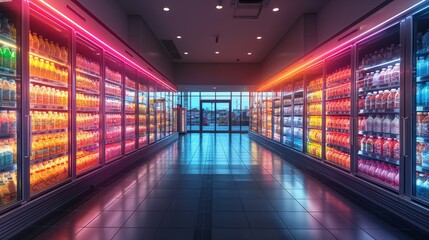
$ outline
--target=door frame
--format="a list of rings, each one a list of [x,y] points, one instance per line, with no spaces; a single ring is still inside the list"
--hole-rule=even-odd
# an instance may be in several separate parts
[[[231,100],[218,100],[212,99],[214,100],[207,99],[205,100],[200,100],[200,133],[231,133],[231,106]],[[204,130],[203,132],[203,103],[214,103],[215,121],[215,126],[214,130]],[[228,114],[229,119],[228,120],[228,130],[217,130],[217,120],[216,116],[217,112],[217,103],[228,103],[229,107]]]

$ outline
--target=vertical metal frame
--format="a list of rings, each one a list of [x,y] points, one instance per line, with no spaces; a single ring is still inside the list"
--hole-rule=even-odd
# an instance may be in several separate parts
[[[106,53],[103,48],[101,52],[100,75],[101,79],[100,80],[100,102],[101,100],[100,107],[101,107],[100,112],[100,121],[99,119],[100,124],[103,124],[102,129],[102,130],[99,135],[100,135],[100,149],[102,149],[101,153],[100,154],[100,163],[103,167],[106,163],[106,144],[105,139],[107,129],[106,118],[106,113],[105,108],[106,110],[105,101],[106,98],[105,93],[105,81],[106,75],[105,71],[106,67],[105,61],[106,63]]]
[[[70,84],[71,88],[70,88],[71,95],[69,95],[71,111],[68,111],[72,114],[69,117],[69,121],[71,128],[71,134],[68,135],[70,140],[71,146],[69,146],[70,152],[70,157],[71,175],[72,179],[75,179],[77,174],[77,160],[76,156],[77,148],[77,141],[76,143],[77,137],[76,117],[77,112],[76,110],[77,106],[76,99],[77,99],[76,94],[76,84],[77,86],[76,77],[76,33],[73,29],[71,32],[70,55],[69,53],[70,69]]]
[[[358,81],[357,70],[357,50],[356,45],[352,45],[351,50],[351,105],[352,103],[351,110],[351,121],[349,130],[350,136],[350,173],[353,175],[357,173],[358,165],[357,157],[357,153],[359,145],[357,134],[358,130],[358,102],[357,85]]]
[[[322,102],[321,100],[322,108],[322,112],[321,116],[322,120],[322,126],[321,131],[322,135],[321,152],[321,159],[324,163],[326,160],[326,99],[325,101],[326,96],[325,92],[326,88],[327,68],[327,61],[325,58],[322,62]]]

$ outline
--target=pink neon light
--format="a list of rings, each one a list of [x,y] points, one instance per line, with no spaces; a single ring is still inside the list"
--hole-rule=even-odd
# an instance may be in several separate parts
[[[43,0],[37,0],[53,11],[73,24],[85,33],[105,46],[115,53],[116,55],[121,57],[121,58],[137,68],[142,72],[150,77],[151,77],[164,86],[173,91],[176,92],[176,90],[172,87],[160,79],[144,69],[123,55],[117,51],[109,45],[101,40],[78,24],[66,16],[55,8],[50,5]],[[34,0],[29,0],[31,4],[33,4],[38,7],[38,8],[58,21],[70,27],[69,25],[60,19],[46,11],[39,6],[37,4]]]
[[[377,25],[355,37],[322,54],[317,57],[298,67],[294,69],[288,74],[282,74],[284,75],[278,78],[280,79],[275,80],[267,85],[266,85],[258,90],[262,91],[272,86],[277,84],[279,82],[283,81],[286,76],[292,75],[296,72],[304,68],[308,67],[309,64],[311,64],[320,59],[339,49],[341,50],[337,51],[340,52],[344,49],[341,49],[342,48],[346,45],[351,43],[357,39],[370,32],[378,28],[396,18],[408,11],[421,4],[427,0],[423,0],[410,7],[391,17]],[[375,33],[370,36],[377,34]]]

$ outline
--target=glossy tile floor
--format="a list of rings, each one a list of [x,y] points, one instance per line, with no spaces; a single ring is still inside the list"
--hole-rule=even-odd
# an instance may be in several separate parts
[[[72,203],[57,211],[19,235],[17,239],[103,239],[186,239],[219,239],[223,240],[258,239],[270,240],[281,239],[413,239],[408,233],[413,230],[391,225],[381,218],[384,213],[371,211],[365,209],[336,189],[323,182],[319,179],[287,162],[249,138],[247,134],[187,134],[166,149],[158,153],[149,161],[142,163],[116,179],[112,179],[109,183],[75,199]]]

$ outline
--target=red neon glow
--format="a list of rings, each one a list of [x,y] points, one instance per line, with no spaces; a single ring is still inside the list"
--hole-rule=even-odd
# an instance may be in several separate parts
[[[70,25],[48,12],[46,11],[37,4],[37,1],[41,3],[57,14],[71,23],[77,27],[86,34],[92,38],[96,40],[113,52],[128,63],[132,65],[138,69],[139,71],[152,78],[162,85],[175,92],[177,91],[172,87],[163,81],[146,70],[129,59],[123,55],[106,43],[101,40],[78,24],[55,8],[43,0],[29,0],[31,4],[33,4],[38,7],[42,11],[58,21],[70,27],[72,27]]]
[[[372,31],[380,27],[410,10],[421,4],[427,0],[423,0],[410,7],[391,17],[377,25],[366,31],[343,43],[324,53],[299,66],[288,71],[287,68],[281,72],[268,79],[266,83],[261,87],[256,90],[261,91],[268,90],[275,85],[276,85],[283,81],[288,77],[293,75],[303,69],[308,67],[310,65],[314,65],[313,63],[330,54],[334,52],[340,52],[347,47],[346,45],[352,44],[355,40]],[[375,35],[374,33],[369,36]]]

